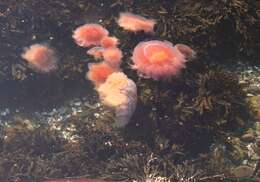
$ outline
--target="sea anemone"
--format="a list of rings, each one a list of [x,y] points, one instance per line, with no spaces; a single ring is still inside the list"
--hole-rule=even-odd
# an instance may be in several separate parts
[[[36,71],[40,72],[45,73],[55,70],[57,67],[57,61],[54,50],[53,50],[46,45],[37,44],[33,44],[35,45],[32,45],[28,48],[26,48],[24,53],[21,55],[23,59],[24,59],[28,62],[30,67]]]
[[[113,47],[112,48],[108,48],[103,50],[103,55],[102,53],[104,60],[104,61],[108,62],[111,66],[118,67],[119,67],[123,54],[122,56],[122,52],[119,48]]]
[[[188,56],[194,54],[192,49],[187,46],[183,45],[174,46],[170,42],[153,40],[151,41],[141,42],[134,48],[133,55],[132,59],[134,63],[133,68],[137,70],[139,75],[148,78],[152,78],[155,80],[166,79],[171,77],[176,76],[180,73],[181,69],[185,68],[185,63],[187,62]]]
[[[88,65],[89,69],[86,76],[89,80],[93,82],[95,86],[98,86],[106,81],[107,77],[114,72],[115,72],[118,70],[112,67],[108,64],[104,62],[99,62],[101,63],[93,63]]]
[[[108,36],[109,33],[105,28],[98,24],[86,24],[77,28],[74,32],[73,37],[76,42],[79,46],[86,47],[88,47],[94,45],[99,45],[101,44],[101,40],[105,37]]]
[[[116,47],[117,46],[119,42],[117,38],[115,37],[111,37],[108,36],[104,37],[101,41],[101,46],[105,48],[114,47]]]
[[[119,26],[126,30],[134,32],[142,31],[147,32],[153,33],[154,31],[154,26],[156,23],[156,21],[152,19],[147,19],[141,16],[130,13],[120,13],[119,17],[118,22],[117,22]]]
[[[102,103],[107,106],[111,108],[115,109],[116,118],[115,121],[116,121],[114,125],[116,127],[124,127],[129,121],[132,115],[135,110],[137,101],[137,91],[136,84],[130,79],[122,72],[117,72],[110,75],[109,75],[104,84],[101,84],[97,89],[98,92]]]

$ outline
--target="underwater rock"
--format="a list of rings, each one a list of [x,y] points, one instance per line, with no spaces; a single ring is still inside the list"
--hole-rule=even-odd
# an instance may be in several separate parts
[[[251,142],[255,140],[255,137],[253,133],[247,133],[241,136],[241,140],[245,141],[246,142]]]
[[[253,175],[254,171],[255,170],[251,167],[243,165],[236,167],[233,171],[233,173],[236,177],[240,179],[243,178],[241,179],[249,178]]]
[[[253,115],[255,119],[256,120],[260,120],[260,96],[254,96],[249,98],[249,103],[252,109]]]

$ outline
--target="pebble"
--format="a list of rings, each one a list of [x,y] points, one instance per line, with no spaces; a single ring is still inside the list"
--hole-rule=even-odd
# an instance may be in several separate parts
[[[77,102],[73,104],[76,106],[81,106],[81,102]]]
[[[247,178],[252,177],[250,176],[254,173],[254,169],[252,167],[244,165],[242,165],[237,167],[233,170],[233,174],[238,178]]]
[[[253,113],[255,120],[260,120],[260,96],[254,96],[249,98],[249,103],[252,108],[253,112]]]
[[[101,117],[100,116],[100,114],[98,113],[94,113],[94,116],[97,118]]]
[[[255,137],[253,133],[247,133],[241,136],[241,140],[245,142],[253,142],[255,139]]]

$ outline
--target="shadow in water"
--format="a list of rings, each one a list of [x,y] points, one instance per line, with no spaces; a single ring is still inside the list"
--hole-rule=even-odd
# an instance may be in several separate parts
[[[1,89],[0,92],[0,98],[1,102],[0,107],[5,108],[18,109],[21,111],[28,112],[39,111],[47,109],[51,109],[61,105],[65,102],[70,100],[74,98],[78,98],[93,94],[94,91],[90,83],[86,82],[88,81],[63,80],[55,75],[38,75],[35,77],[22,82],[16,81],[6,81],[0,84]]]

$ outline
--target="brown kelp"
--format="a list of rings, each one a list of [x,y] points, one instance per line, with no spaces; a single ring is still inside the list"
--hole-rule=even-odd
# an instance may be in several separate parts
[[[229,130],[233,130],[244,124],[243,119],[249,116],[243,87],[238,81],[236,75],[219,68],[209,67],[203,67],[198,73],[191,71],[194,69],[186,69],[181,79],[168,82],[143,81],[139,84],[139,89],[141,90],[140,99],[144,107],[148,107],[150,122],[155,132],[154,136],[161,138],[168,143],[165,149],[170,150],[174,150],[172,145],[177,144],[182,148],[186,146],[192,147],[198,145],[199,142],[205,143],[210,142],[211,138],[220,132]],[[193,152],[195,151],[193,147]]]

